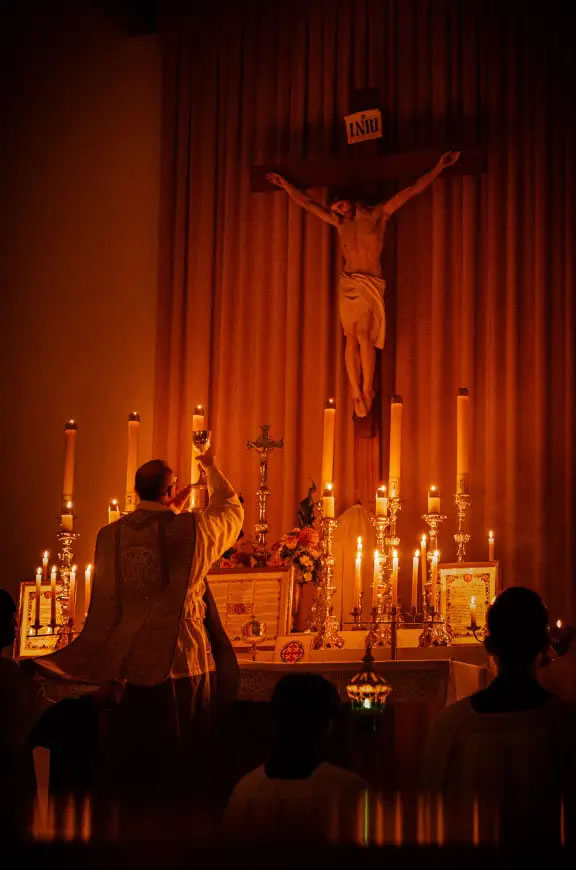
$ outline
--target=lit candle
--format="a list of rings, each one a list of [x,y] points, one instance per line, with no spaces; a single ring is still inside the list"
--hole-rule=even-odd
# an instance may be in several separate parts
[[[50,578],[51,590],[51,613],[50,624],[53,629],[56,624],[56,593],[57,571],[57,567],[53,565]]]
[[[65,504],[73,499],[74,482],[75,460],[75,450],[77,429],[77,425],[74,420],[70,420],[65,425],[65,450],[64,467],[63,488],[62,503]]]
[[[35,625],[38,626],[40,625],[40,609],[41,593],[42,577],[43,575],[41,567],[38,567],[36,573],[36,584],[35,589],[36,593],[35,608]]]
[[[430,596],[432,609],[437,610],[437,572],[439,557],[438,551],[435,551],[432,557],[431,564],[431,591]]]
[[[70,572],[69,597],[68,617],[70,622],[73,624],[75,620],[76,600],[76,580],[77,566],[73,565]]]
[[[353,604],[354,609],[360,610],[362,590],[362,560],[363,540],[361,536],[358,536],[357,541],[357,547],[355,563],[354,599]]]
[[[436,486],[432,485],[428,493],[428,514],[440,514],[440,494]]]
[[[108,522],[111,523],[116,521],[120,519],[120,511],[119,504],[117,499],[112,499],[108,507]]]
[[[426,534],[423,534],[420,542],[421,568],[422,596],[422,612],[427,613],[426,591],[427,573],[427,538]]]
[[[469,481],[469,457],[470,423],[469,392],[467,388],[459,388],[457,394],[457,472],[456,493],[461,494],[466,494],[470,492]]]
[[[199,453],[192,438],[191,461],[190,482],[196,484],[199,482],[201,474],[200,466],[197,460]],[[204,408],[198,404],[194,409],[192,424],[192,432],[206,430]]]
[[[336,411],[334,398],[329,398],[324,407],[323,434],[322,469],[322,483],[324,486],[328,482],[333,480],[334,470],[334,453],[335,431],[335,417]]]
[[[488,541],[489,561],[494,561],[494,551],[495,543],[494,534],[492,530],[490,530],[489,533]]]
[[[388,490],[390,498],[399,498],[400,494],[401,447],[402,412],[403,404],[402,396],[394,395],[391,400],[390,419],[390,442],[389,465],[389,479]]]
[[[134,510],[136,505],[135,477],[138,466],[138,451],[139,441],[140,419],[139,413],[131,412],[128,418],[128,439],[125,496],[125,511],[130,512]]]
[[[560,619],[558,619],[556,623],[556,627],[559,629],[563,628],[562,627],[562,620]]]
[[[398,605],[398,572],[399,564],[398,553],[395,549],[393,552],[392,565],[392,606],[395,607]]]
[[[323,492],[323,509],[324,517],[329,518],[334,518],[335,514],[335,500],[333,492],[333,484],[329,482],[325,484],[325,488]]]
[[[42,571],[43,579],[43,583],[47,583],[48,577],[48,570],[49,552],[44,550],[42,561],[42,565],[43,569]]]
[[[476,599],[473,595],[470,600],[470,624],[472,628],[476,628],[477,623],[476,620],[477,615],[476,610]]]
[[[388,499],[386,495],[386,486],[382,485],[378,488],[376,495],[376,516],[387,516],[388,510]]]
[[[373,581],[372,592],[373,590],[372,605],[373,609],[376,610],[378,603],[378,597],[380,577],[380,554],[377,548],[374,552],[374,560]]]
[[[443,618],[447,617],[446,616],[447,589],[445,577],[440,576],[440,613]]]
[[[91,595],[92,566],[90,563],[85,570],[85,615],[87,615],[90,603]]]
[[[415,611],[417,608],[418,577],[419,571],[419,563],[420,553],[417,549],[414,554],[413,561],[412,579],[411,600],[411,606]]]
[[[61,519],[61,526],[62,530],[68,532],[72,532],[74,523],[73,509],[73,505],[71,501],[68,501],[62,511]]]

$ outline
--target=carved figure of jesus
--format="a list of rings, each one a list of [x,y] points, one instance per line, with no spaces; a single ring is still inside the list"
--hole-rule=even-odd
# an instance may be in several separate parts
[[[371,207],[355,201],[333,197],[328,208],[316,202],[280,175],[271,173],[266,176],[270,182],[282,188],[296,204],[335,227],[339,234],[344,263],[339,285],[339,312],[345,335],[345,364],[352,391],[356,417],[365,417],[370,412],[375,393],[373,383],[375,366],[376,348],[384,348],[386,326],[384,302],[385,281],[382,276],[381,258],[387,223],[391,216],[410,199],[425,190],[443,171],[458,160],[461,152],[446,152],[432,170],[422,176],[412,185],[404,189],[388,200]]]

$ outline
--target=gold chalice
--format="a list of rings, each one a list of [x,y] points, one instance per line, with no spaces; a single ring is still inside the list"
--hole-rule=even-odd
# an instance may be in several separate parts
[[[259,643],[263,642],[266,636],[266,624],[254,618],[242,626],[242,635],[245,641],[251,644],[252,650],[251,648],[252,661],[256,661],[256,648]]]

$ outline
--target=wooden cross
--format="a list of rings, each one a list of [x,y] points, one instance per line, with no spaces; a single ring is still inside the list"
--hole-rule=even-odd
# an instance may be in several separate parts
[[[385,151],[387,139],[383,138],[349,145],[349,157],[337,159],[289,160],[273,165],[256,165],[251,167],[251,191],[256,192],[274,192],[280,189],[266,180],[267,173],[276,173],[285,177],[300,189],[326,187],[368,189],[380,188],[379,199],[386,199],[381,190],[399,182],[412,181],[433,167],[443,152],[457,150],[462,153],[458,162],[450,167],[450,175],[466,175],[484,173],[487,168],[487,148],[482,144],[464,144],[471,138],[464,130],[461,145],[457,140],[434,147],[398,152]],[[355,419],[354,476],[354,500],[366,503],[372,499],[375,485],[383,476],[382,457],[387,455],[388,429],[382,438],[380,433],[381,399],[396,393],[395,374],[395,301],[393,293],[387,293],[386,300],[388,325],[385,350],[380,364],[375,369],[381,383],[376,388],[376,398],[368,417]],[[352,92],[350,102],[350,113],[381,107],[383,101],[379,89],[365,89]],[[394,242],[394,228],[388,230],[382,259],[392,267],[384,269],[384,274],[393,274]],[[344,121],[341,135],[345,135]]]

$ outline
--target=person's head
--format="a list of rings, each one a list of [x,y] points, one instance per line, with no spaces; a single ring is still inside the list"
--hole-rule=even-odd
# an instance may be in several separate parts
[[[536,666],[541,655],[545,653],[549,647],[548,620],[547,611],[538,593],[523,587],[510,587],[500,594],[488,610],[487,619],[488,633],[485,642],[487,651],[496,658],[500,670],[531,670]]]
[[[17,610],[12,596],[4,590],[0,589],[0,650],[6,647],[12,647],[16,635],[17,623]]]
[[[144,501],[154,501],[164,504],[168,504],[173,494],[173,474],[172,469],[162,460],[158,459],[149,461],[138,468],[135,478],[135,489],[140,499]]]
[[[342,217],[350,219],[354,218],[356,211],[356,202],[348,196],[342,191],[334,191],[330,194],[328,202],[330,210],[334,213]]]
[[[338,714],[340,707],[340,699],[336,687],[322,676],[309,673],[303,674],[289,674],[281,678],[275,687],[271,700],[272,712],[280,739],[298,742],[302,740],[310,741],[317,740],[329,732],[331,724]]]

